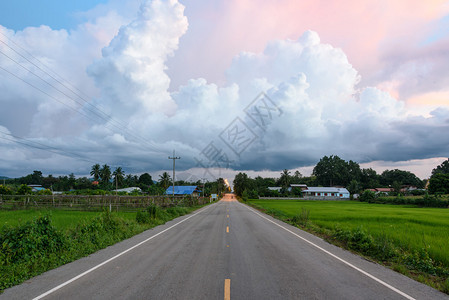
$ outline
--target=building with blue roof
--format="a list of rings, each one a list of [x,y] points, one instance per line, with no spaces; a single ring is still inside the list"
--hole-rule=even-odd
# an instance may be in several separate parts
[[[198,188],[197,186],[174,186],[174,195],[184,195],[199,196],[199,195],[201,192]],[[166,189],[165,194],[169,195],[173,195],[173,186],[171,186]]]

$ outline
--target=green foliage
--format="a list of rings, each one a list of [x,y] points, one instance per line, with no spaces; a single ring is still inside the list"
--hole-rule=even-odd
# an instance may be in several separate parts
[[[96,163],[98,164],[93,165],[91,169],[90,175],[93,176],[94,181],[99,181],[101,174],[101,168],[100,164]]]
[[[11,195],[13,193],[11,189],[7,186],[3,185],[0,185],[0,195]]]
[[[19,195],[27,195],[32,193],[32,188],[25,184],[22,184],[18,189],[16,194]]]
[[[52,195],[52,194],[51,190],[47,189],[45,189],[38,191],[37,194],[40,195]]]
[[[432,175],[439,174],[439,173],[444,174],[449,174],[449,159],[448,159],[434,169],[432,171]]]
[[[351,197],[351,199],[353,195],[359,193],[361,188],[359,183],[358,181],[353,179],[349,184],[347,187],[347,189],[350,193]]]
[[[172,180],[170,176],[167,172],[164,172],[163,174],[159,176],[159,185],[163,188],[164,192],[165,192],[170,185]]]
[[[148,173],[144,173],[141,175],[140,176],[138,180],[138,183],[144,186],[148,186],[153,185],[153,181],[151,175]]]
[[[300,213],[296,215],[292,218],[292,222],[295,224],[296,224],[306,227],[309,221],[310,210],[309,212],[309,210],[302,207]]]
[[[234,186],[234,192],[235,192],[237,196],[242,197],[244,191],[250,187],[250,181],[246,173],[243,173],[239,172],[235,177],[233,182]]]
[[[243,201],[246,202],[249,200],[249,197],[247,189],[245,189],[242,194],[241,196]]]
[[[396,169],[392,170],[386,170],[381,174],[380,179],[380,183],[384,186],[393,186],[393,188],[396,181],[397,183],[395,184],[400,185],[408,185],[415,186],[419,188],[423,188],[425,186],[424,185],[423,181],[419,179],[416,175],[408,171],[398,170],[399,169]]]
[[[435,173],[429,180],[429,184],[428,189],[429,193],[434,194],[439,193],[448,194],[449,192],[449,173]]]
[[[395,196],[397,197],[381,196],[375,195],[374,198],[370,199],[371,200],[365,202],[381,204],[408,205],[415,205],[421,207],[447,208],[449,205],[449,200],[441,198],[439,195],[430,195],[426,194],[422,197],[404,197],[401,195]],[[362,199],[359,200],[362,201]]]
[[[360,180],[362,172],[358,163],[351,161],[351,160],[347,162],[335,155],[328,156],[330,157],[324,156],[317,164],[313,170],[313,174],[316,178],[318,184],[324,186],[328,186],[341,185],[346,186],[353,180]]]
[[[64,248],[65,246],[65,237],[53,227],[49,216],[43,216],[25,224],[14,228],[6,227],[3,228],[0,234],[0,243],[1,247],[0,260],[0,265],[7,265],[24,261],[29,261],[33,262],[42,258],[50,253],[54,253]]]
[[[171,219],[190,212],[194,208],[174,207],[163,209],[156,207],[155,219],[142,225],[132,220],[120,217],[115,213],[105,211],[87,220],[77,221],[78,223],[69,227],[64,231],[59,230],[54,227],[49,216],[40,217],[21,225],[13,226],[4,226],[0,231],[0,293],[4,289],[17,284],[48,270],[85,256],[141,232],[146,229],[163,223]],[[81,212],[68,212],[80,216]],[[149,211],[143,213],[150,218]],[[92,213],[83,213],[90,215]]]
[[[434,261],[430,258],[429,253],[428,253],[426,248],[421,248],[421,249],[413,251],[412,253],[406,255],[405,259],[405,263],[408,267],[409,269],[413,269],[434,275],[436,275],[437,268],[435,266]]]
[[[166,189],[158,185],[151,185],[148,189],[148,193],[151,195],[163,195],[165,193]]]
[[[106,188],[110,186],[111,175],[111,171],[110,167],[106,164],[104,164],[100,170],[100,177],[101,185]]]
[[[369,190],[365,190],[359,197],[359,201],[363,202],[367,202],[370,203],[374,202],[374,201],[376,197],[375,192]]]
[[[177,206],[173,207],[169,207],[164,209],[158,206],[154,205],[150,205],[145,211],[138,211],[136,217],[136,221],[141,224],[160,224],[172,219],[186,214],[190,212],[189,208]]]

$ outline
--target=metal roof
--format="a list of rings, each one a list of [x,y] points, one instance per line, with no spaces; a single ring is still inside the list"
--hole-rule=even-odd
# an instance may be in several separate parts
[[[349,191],[345,188],[327,187],[308,187],[307,189],[302,192],[310,192],[327,193],[349,193]]]
[[[175,186],[174,189],[174,194],[177,195],[190,195],[194,192],[199,192],[201,191],[197,190],[197,186]],[[171,187],[168,187],[165,193],[168,195],[172,195],[173,193],[173,186],[169,186]]]

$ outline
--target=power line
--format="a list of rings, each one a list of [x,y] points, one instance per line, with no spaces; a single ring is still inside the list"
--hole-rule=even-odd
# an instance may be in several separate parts
[[[131,132],[125,124],[116,120],[104,112],[77,93],[68,87],[62,82],[41,68],[30,60],[8,45],[4,41],[0,40],[3,44],[36,67],[72,93],[92,108],[84,107],[85,108],[106,122],[106,126],[109,125],[114,127],[119,130],[124,132],[139,141],[143,140],[147,145],[151,147],[153,151],[162,152],[154,143],[140,136],[138,136]],[[40,76],[24,66],[14,59],[2,51],[0,53],[44,82],[65,96],[83,107],[83,104],[73,98]],[[62,104],[74,109],[63,102],[58,100],[41,89],[23,79],[9,71],[3,68],[1,68],[5,71],[20,80],[24,82]],[[10,41],[35,59],[44,66],[44,64],[27,51],[15,43],[3,34],[0,33]],[[95,122],[95,120],[77,110],[74,110],[89,119]]]

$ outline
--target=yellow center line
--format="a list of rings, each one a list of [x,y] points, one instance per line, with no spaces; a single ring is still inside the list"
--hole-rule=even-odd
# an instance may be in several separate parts
[[[224,288],[224,300],[230,300],[230,279],[225,279]]]
[[[229,226],[226,227],[226,232],[229,233]]]
[[[229,218],[229,215],[227,215],[227,218]]]

